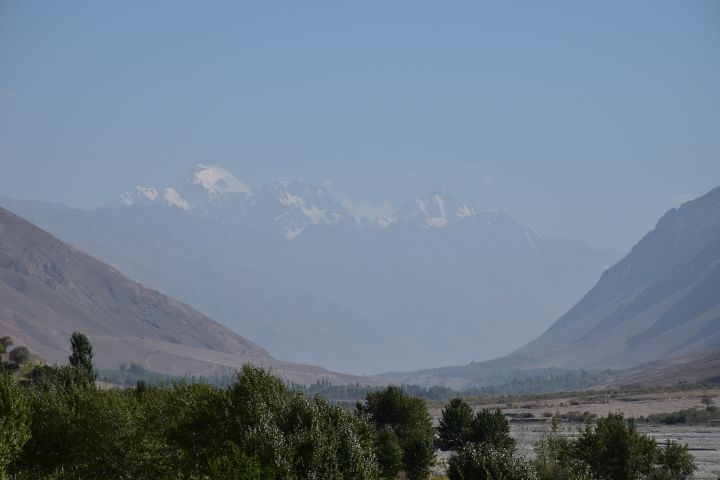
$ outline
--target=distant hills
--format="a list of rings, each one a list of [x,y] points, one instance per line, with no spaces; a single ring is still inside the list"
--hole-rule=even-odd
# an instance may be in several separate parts
[[[391,380],[411,383],[465,386],[482,382],[498,370],[563,368],[568,369],[624,369],[644,364],[617,379],[618,383],[639,383],[644,375],[658,377],[658,382],[681,382],[672,375],[686,369],[687,381],[702,379],[719,379],[717,351],[720,346],[720,186],[698,198],[664,214],[655,227],[621,260],[603,273],[595,286],[575,305],[538,338],[507,356],[490,362],[386,376]]]
[[[229,373],[247,362],[271,368],[280,376],[298,383],[311,383],[324,379],[336,384],[355,383],[359,378],[334,373],[317,367],[280,362],[254,343],[240,336],[188,306],[130,280],[111,267],[62,242],[7,210],[0,208],[0,333],[11,336],[16,345],[24,345],[48,363],[67,363],[70,335],[74,330],[86,333],[95,347],[97,367],[115,369],[121,363],[135,362],[151,370],[164,373],[205,375]]]
[[[599,251],[580,242],[552,237],[516,222],[505,210],[484,210],[459,200],[440,188],[420,195],[383,217],[369,218],[358,215],[323,187],[299,181],[275,182],[253,189],[225,169],[201,165],[180,181],[167,186],[134,188],[98,210],[82,211],[55,204],[2,198],[0,204],[123,272],[131,278],[189,304],[263,346],[276,357],[356,373],[368,373],[455,364],[498,356],[535,338],[592,286],[600,273],[620,257],[616,252]]]

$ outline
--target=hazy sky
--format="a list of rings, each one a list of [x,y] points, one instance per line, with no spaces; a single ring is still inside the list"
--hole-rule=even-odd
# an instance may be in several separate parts
[[[163,186],[184,177],[196,162],[224,165],[252,187],[275,178],[299,178],[326,184],[340,197],[362,204],[398,203],[438,185],[483,208],[506,207],[518,220],[550,233],[585,240],[597,246],[627,249],[674,203],[720,184],[720,1],[521,2],[371,1],[353,2],[282,2],[76,1],[48,2],[0,0],[0,195],[51,200],[86,208],[95,207],[137,184]]]

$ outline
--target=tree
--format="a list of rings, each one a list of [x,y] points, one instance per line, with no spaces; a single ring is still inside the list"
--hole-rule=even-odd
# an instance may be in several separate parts
[[[389,426],[384,426],[377,430],[375,442],[377,453],[377,459],[381,469],[381,472],[384,478],[394,478],[398,472],[402,469],[403,461],[403,450],[393,429]]]
[[[522,459],[515,457],[513,449],[499,448],[487,442],[481,443],[468,443],[452,454],[448,462],[448,479],[453,480],[533,480],[537,478],[531,465]]]
[[[69,393],[80,388],[87,388],[92,386],[92,379],[89,379],[84,370],[67,365],[58,366],[38,365],[32,369],[30,376],[34,390],[41,392],[50,392]]]
[[[473,411],[469,404],[460,398],[455,398],[444,407],[439,424],[438,431],[440,445],[443,450],[454,450],[461,447],[462,445],[469,437],[473,421]]]
[[[7,350],[13,343],[9,336],[2,336],[4,337],[0,337],[0,354],[4,354]]]
[[[390,386],[383,390],[369,393],[364,404],[358,404],[358,411],[379,429],[387,427],[391,428],[397,438],[402,451],[402,468],[410,479],[422,479],[427,477],[434,462],[434,431],[431,418],[428,412],[426,404],[422,399],[410,396],[399,387]],[[379,459],[393,458],[387,451],[380,451],[381,445],[377,445]],[[388,472],[392,471],[392,463],[380,464],[383,471]]]
[[[70,340],[72,352],[69,358],[70,365],[81,369],[86,372],[87,376],[93,381],[95,380],[95,375],[93,368],[92,360],[94,356],[93,348],[86,335],[79,332],[74,332],[71,336]]]
[[[18,346],[9,352],[8,359],[13,368],[18,368],[29,360],[30,356],[30,353],[27,347],[23,346]]]
[[[664,449],[658,446],[654,439],[636,431],[633,421],[625,421],[622,414],[611,414],[598,420],[594,428],[589,424],[573,445],[576,457],[589,468],[593,479],[611,480],[619,478],[636,479],[647,479],[680,480],[685,478],[696,468],[687,448],[671,442]]]
[[[681,445],[671,441],[667,441],[664,446],[658,454],[657,462],[658,466],[652,477],[653,480],[679,480],[687,478],[697,469],[692,456],[689,452],[687,445]]]
[[[467,438],[467,441],[478,443],[488,443],[497,448],[514,450],[515,442],[510,435],[510,429],[508,421],[499,409],[492,411],[488,409],[481,409],[475,416],[470,426],[470,431]]]
[[[551,425],[551,431],[543,435],[534,448],[536,456],[534,463],[539,480],[588,480],[591,478],[587,467],[578,461],[573,450],[573,444],[569,438],[558,434],[558,417],[553,417]]]
[[[241,448],[248,457],[256,459],[272,478],[327,478],[378,479],[379,473],[375,454],[371,428],[363,420],[344,411],[338,406],[329,404],[320,397],[309,398],[298,391],[287,388],[277,377],[262,369],[246,365],[238,375],[236,383],[230,388],[229,419],[227,429],[229,440]]]
[[[85,479],[108,478],[258,479],[341,479],[376,480],[380,477],[373,441],[374,429],[368,423],[319,397],[310,398],[285,386],[282,381],[265,370],[246,366],[231,388],[219,388],[206,384],[176,384],[169,388],[113,390],[100,389],[88,380],[86,371],[78,366],[35,368],[32,386],[25,394],[29,400],[31,415],[26,442],[19,455],[11,464],[13,478],[64,478]],[[0,459],[5,451],[7,441],[3,434],[8,407],[4,404],[3,384],[0,380]],[[17,435],[24,430],[11,423],[10,434]]]
[[[21,450],[30,437],[30,428],[31,414],[28,396],[18,384],[12,375],[0,371],[0,480],[10,478],[6,469],[9,464],[20,454]]]

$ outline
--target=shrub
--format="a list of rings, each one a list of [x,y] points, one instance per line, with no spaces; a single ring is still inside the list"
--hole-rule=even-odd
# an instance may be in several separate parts
[[[537,478],[531,465],[523,460],[514,456],[512,449],[504,448],[499,448],[489,443],[468,443],[450,457],[448,465],[448,479],[456,480],[532,480]]]

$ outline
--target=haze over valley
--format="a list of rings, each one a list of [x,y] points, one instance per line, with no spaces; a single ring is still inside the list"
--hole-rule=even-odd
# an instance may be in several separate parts
[[[252,190],[224,168],[199,165],[185,180],[170,187],[137,187],[94,211],[81,211],[50,203],[1,199],[0,204],[113,266],[137,281],[184,301],[267,348],[280,358],[356,373],[414,369],[489,359],[510,351],[535,338],[592,286],[600,274],[621,256],[615,251],[600,251],[578,241],[557,238],[516,222],[507,210],[487,210],[462,202],[440,188],[410,200],[386,217],[370,219],[351,212],[325,188],[299,181],[277,182]]]

